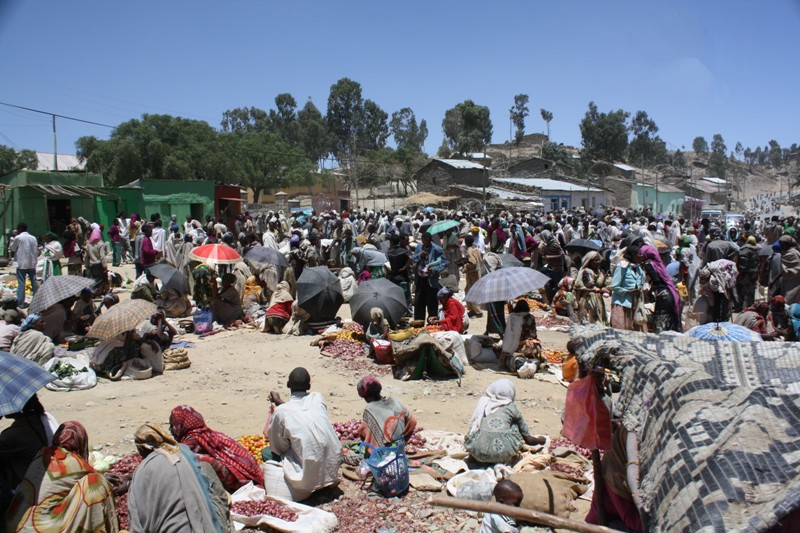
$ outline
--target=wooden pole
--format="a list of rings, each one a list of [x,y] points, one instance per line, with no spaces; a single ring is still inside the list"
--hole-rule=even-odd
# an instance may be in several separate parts
[[[525,522],[584,533],[619,533],[609,528],[569,519],[563,518],[546,513],[496,503],[440,496],[432,496],[427,502],[431,505],[473,511],[503,515]]]

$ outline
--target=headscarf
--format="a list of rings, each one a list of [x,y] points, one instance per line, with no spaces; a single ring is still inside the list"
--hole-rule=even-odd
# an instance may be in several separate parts
[[[437,293],[437,298],[441,298],[448,297],[452,296],[453,293],[451,289],[447,287],[442,287]]]
[[[357,385],[357,392],[360,398],[364,398],[368,396],[374,397],[379,396],[382,390],[382,386],[378,379],[371,375],[369,375],[362,378]]]
[[[188,446],[198,453],[204,453],[223,464],[239,482],[243,485],[250,481],[260,486],[264,485],[263,473],[252,454],[230,437],[220,432],[212,430],[207,426],[201,414],[189,406],[183,405],[173,409],[170,416],[170,427],[173,434],[178,441],[185,444],[187,440],[194,440],[202,450],[198,450],[196,446]]]
[[[767,316],[770,308],[768,300],[758,300],[749,308],[748,308],[743,311],[752,311],[762,316]]]
[[[274,305],[279,303],[290,302],[294,300],[291,295],[290,290],[290,284],[286,281],[282,281],[277,284],[275,292],[272,295],[270,302],[270,306]]]
[[[92,231],[88,240],[89,243],[93,244],[99,242],[101,239],[101,230],[98,225],[97,227],[93,227]],[[95,226],[97,225],[92,225]]]
[[[88,444],[88,435],[83,425],[76,421],[68,421],[61,424],[57,429],[53,436],[53,447],[60,447],[77,454],[87,460],[89,453]]]
[[[667,271],[656,248],[649,245],[645,245],[640,248],[640,252],[643,262],[649,262],[651,266],[656,273],[667,286],[673,297],[673,302],[676,320],[680,321],[681,314],[680,309],[680,297],[671,277]]]
[[[773,297],[769,300],[770,307],[771,306],[781,306],[781,307],[785,306],[785,298],[781,295],[777,295]]]
[[[493,382],[487,389],[483,396],[479,399],[470,421],[470,428],[469,433],[473,433],[479,429],[483,418],[493,413],[498,409],[513,402],[515,398],[515,388],[513,382],[507,378],[502,378]]]
[[[41,315],[37,313],[30,313],[25,319],[22,323],[20,327],[20,333],[24,332],[30,329],[41,319]]]
[[[596,251],[591,251],[585,254],[582,260],[581,266],[576,275],[575,281],[576,287],[580,289],[585,287],[583,280],[583,276],[586,269],[589,268],[589,264],[596,259],[602,259],[602,256]]]
[[[558,288],[567,292],[571,292],[573,288],[574,284],[574,279],[569,276],[564,276],[559,282]]]
[[[148,422],[138,428],[134,435],[135,444],[138,451],[143,456],[155,451],[161,452],[168,456],[172,456],[176,459],[173,463],[178,459],[180,453],[180,449],[176,440],[158,425],[153,423]]]
[[[370,316],[371,320],[376,321],[380,320],[381,322],[384,318],[384,314],[383,309],[382,309],[378,307],[374,307],[370,309]]]

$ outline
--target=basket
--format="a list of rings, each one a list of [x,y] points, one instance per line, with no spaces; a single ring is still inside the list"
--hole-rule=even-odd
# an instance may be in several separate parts
[[[378,363],[393,364],[394,362],[393,350],[391,341],[372,339],[371,341],[371,345],[375,355],[375,358]]]
[[[370,455],[366,462],[372,474],[376,488],[386,497],[395,497],[401,495],[407,491],[409,486],[409,473],[404,441],[400,441],[397,447],[382,447],[376,448],[367,443],[362,443],[359,448],[363,455],[365,448],[369,449]],[[394,458],[386,462],[392,453],[396,454]]]
[[[187,368],[191,366],[191,362],[188,356],[188,350],[184,348],[178,348],[174,349],[168,349],[163,352],[163,356],[164,370],[178,370]]]

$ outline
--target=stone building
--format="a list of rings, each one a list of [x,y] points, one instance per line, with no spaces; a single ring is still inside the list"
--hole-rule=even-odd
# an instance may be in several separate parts
[[[483,165],[466,160],[446,159],[433,159],[413,175],[413,179],[417,184],[417,192],[427,192],[442,196],[447,196],[452,185],[463,185],[475,187],[482,187],[489,184],[489,170]]]

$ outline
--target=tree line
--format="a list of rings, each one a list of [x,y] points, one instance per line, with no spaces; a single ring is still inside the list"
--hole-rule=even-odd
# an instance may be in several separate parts
[[[241,107],[224,111],[218,129],[203,121],[152,113],[119,124],[105,141],[89,135],[76,140],[76,151],[90,172],[101,173],[109,185],[123,185],[138,179],[211,180],[221,183],[238,183],[254,190],[256,203],[261,193],[290,185],[311,186],[319,180],[332,180],[332,174],[319,168],[338,166],[351,188],[393,183],[406,194],[413,189],[411,175],[428,161],[424,148],[429,126],[409,106],[388,114],[374,101],[364,97],[360,83],[344,77],[331,86],[324,115],[310,98],[301,107],[290,93],[276,95],[273,108]],[[608,175],[612,163],[619,161],[646,168],[664,164],[679,169],[687,167],[683,150],[669,151],[654,119],[642,110],[632,114],[621,109],[602,111],[591,101],[580,123],[581,146],[577,160],[568,148],[549,139],[554,113],[542,107],[539,114],[547,126],[548,139],[542,147],[541,157],[574,166],[579,176]],[[447,110],[441,122],[443,141],[437,153],[441,157],[484,151],[494,133],[489,108],[468,99]],[[764,148],[746,149],[738,142],[729,156],[722,135],[713,135],[710,145],[701,135],[693,140],[692,151],[707,162],[711,174],[724,178],[731,161],[740,158],[750,166],[769,165],[775,169],[787,164],[798,151],[797,143],[785,149],[772,139]],[[516,94],[508,114],[515,131],[513,142],[518,145],[523,141],[531,101],[527,94]],[[0,173],[36,166],[35,152],[0,147]],[[387,145],[391,136],[395,147]]]

